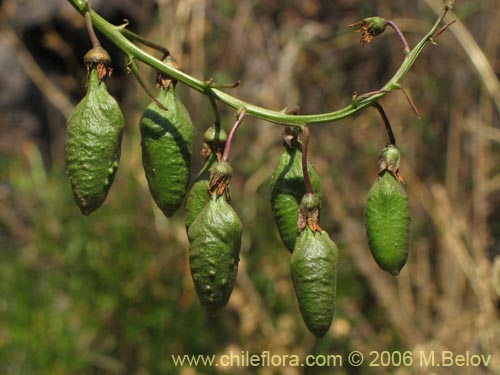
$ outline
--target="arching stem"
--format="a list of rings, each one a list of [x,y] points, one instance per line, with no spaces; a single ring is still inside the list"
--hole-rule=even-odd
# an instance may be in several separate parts
[[[404,35],[400,29],[394,22],[390,20],[386,20],[386,24],[392,28],[394,30],[401,41],[403,45],[403,48],[405,53],[409,53],[411,49]]]
[[[381,104],[377,102],[376,102],[372,104],[373,107],[377,109],[383,120],[388,136],[389,140],[389,144],[396,146],[396,142],[390,123],[388,118]]]
[[[82,14],[90,13],[93,25],[114,44],[128,56],[133,56],[139,61],[143,62],[193,89],[206,95],[209,93],[216,100],[236,109],[245,107],[247,115],[259,118],[270,122],[301,127],[305,124],[310,125],[337,121],[350,116],[368,107],[391,91],[397,89],[401,80],[405,76],[425,47],[433,38],[451,5],[452,1],[448,0],[443,12],[429,31],[406,55],[404,60],[399,68],[389,80],[379,91],[381,93],[365,98],[361,95],[362,99],[343,108],[329,113],[302,115],[290,115],[258,106],[242,100],[216,88],[211,87],[204,81],[195,78],[171,66],[145,52],[122,34],[122,27],[118,27],[111,24],[94,11],[88,9],[87,3],[82,0],[66,0]]]

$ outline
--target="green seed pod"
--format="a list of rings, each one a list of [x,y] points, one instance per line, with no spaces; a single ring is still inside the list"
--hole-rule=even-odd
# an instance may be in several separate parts
[[[279,162],[272,176],[271,183],[271,205],[274,219],[282,241],[289,251],[293,252],[295,242],[299,234],[297,228],[298,212],[299,204],[306,191],[301,162],[302,158],[302,152],[299,144],[297,140],[293,140],[290,147],[287,143],[283,148]],[[308,171],[314,191],[320,200],[321,198],[320,180],[312,165],[308,163]]]
[[[186,230],[189,230],[189,228],[195,220],[198,215],[208,202],[208,194],[210,175],[210,169],[216,161],[216,157],[215,153],[210,153],[194,182],[189,192],[186,203],[186,213],[185,220]]]
[[[157,205],[167,217],[172,216],[181,204],[186,194],[190,175],[191,149],[193,134],[193,126],[188,111],[174,93],[174,85],[170,84],[168,89],[161,88],[157,99],[167,110],[161,109],[156,102],[152,102],[145,110],[140,122],[142,154],[143,165],[151,194]]]
[[[379,176],[369,191],[366,213],[366,227],[369,247],[373,256],[379,267],[388,272],[394,276],[398,275],[407,260],[409,249],[409,242],[410,222],[408,200],[406,193],[400,183],[389,170],[384,170]]]
[[[121,142],[124,123],[124,118],[117,102],[108,92],[105,83],[99,79],[99,69],[93,65],[90,69],[87,92],[85,96],[75,108],[68,120],[67,125],[66,159],[67,167],[67,174],[71,183],[76,202],[84,215],[88,215],[99,207],[105,200],[119,164],[121,149]]]
[[[195,219],[188,231],[188,238],[190,243],[189,258],[192,277],[201,303],[210,314],[214,314],[226,305],[232,292],[237,273],[242,233],[242,225],[236,213],[227,201],[224,195],[218,196],[213,193],[211,198]]]
[[[186,203],[186,214],[185,221],[186,229],[187,231],[199,213],[207,203],[209,186],[210,174],[211,169],[215,162],[219,160],[227,138],[226,132],[220,128],[217,129],[212,126],[205,132],[204,137],[205,144],[202,155],[205,160],[203,165],[192,186],[189,192]]]
[[[307,327],[315,336],[320,337],[324,336],[328,330],[332,322],[335,310],[338,256],[338,249],[325,230],[313,232],[311,228],[307,225],[296,241],[294,250],[290,260],[290,268],[295,291],[302,317]]]

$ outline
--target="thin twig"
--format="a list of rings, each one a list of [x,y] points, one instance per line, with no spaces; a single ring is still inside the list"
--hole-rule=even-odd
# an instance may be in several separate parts
[[[406,98],[413,110],[418,119],[422,118],[418,110],[408,91],[402,86],[401,85],[401,90],[404,94]]]
[[[302,168],[304,180],[306,188],[306,192],[312,194],[314,193],[314,191],[310,178],[308,171],[307,165],[308,155],[308,146],[310,134],[310,130],[308,126],[305,126],[303,131],[302,152]]]
[[[162,53],[163,55],[161,59],[162,60],[163,60],[168,56],[170,55],[170,51],[166,48],[151,41],[125,28],[121,30],[121,32],[127,39],[138,42],[146,46],[156,50]]]
[[[392,28],[393,28],[396,33],[402,42],[405,53],[409,53],[411,49],[404,35],[400,29],[394,22],[390,20],[386,20],[386,24]]]
[[[168,110],[162,103],[158,101],[158,99],[154,96],[145,83],[140,74],[136,63],[134,58],[133,57],[129,57],[129,62],[128,66],[129,70],[133,73],[136,79],[141,87],[152,100],[157,104],[160,109],[164,110]]]
[[[235,82],[225,83],[218,83],[214,82],[213,78],[210,78],[210,79],[206,81],[206,85],[210,88],[219,88],[217,89],[226,88],[235,88],[239,86],[241,82],[241,80],[233,81]]]
[[[452,25],[456,22],[456,20],[452,20],[452,21],[447,23],[437,31],[433,38],[434,40],[438,37],[444,32]]]
[[[93,47],[97,47],[101,45],[100,41],[95,33],[92,22],[90,11],[86,11],[88,12],[85,12],[85,21],[88,34],[92,43]]]
[[[221,117],[220,112],[218,107],[217,102],[213,95],[212,94],[211,96],[209,91],[207,95],[208,96],[214,115],[214,126],[216,130],[220,129]]]
[[[377,109],[383,120],[389,139],[389,144],[396,146],[396,141],[393,132],[388,118],[381,104],[377,102],[376,102],[372,104],[373,107]]]
[[[229,135],[225,146],[224,151],[222,158],[222,160],[227,162],[229,159],[231,148],[232,143],[236,132],[241,124],[243,120],[246,115],[246,108],[244,107],[239,111],[237,119],[232,128]]]

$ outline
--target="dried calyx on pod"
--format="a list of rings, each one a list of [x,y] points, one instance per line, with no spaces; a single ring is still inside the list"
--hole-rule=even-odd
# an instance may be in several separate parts
[[[85,55],[84,59],[88,72],[87,92],[83,99],[77,105],[68,119],[67,126],[66,156],[67,172],[76,202],[83,214],[88,215],[102,205],[107,195],[117,170],[119,163],[121,151],[121,144],[124,122],[124,117],[117,102],[108,92],[104,80],[107,74],[110,61],[109,54],[100,46],[96,46]]]
[[[369,248],[376,262],[380,268],[395,276],[399,274],[407,260],[409,248],[410,221],[408,199],[404,189],[401,184],[403,180],[399,171],[400,155],[398,148],[390,144],[384,148],[378,162],[379,166],[379,175],[369,191],[366,212],[366,226]]]
[[[302,198],[306,192],[306,188],[302,168],[302,148],[298,139],[299,129],[286,126],[283,130],[284,142],[280,158],[277,167],[273,173],[270,186],[271,190],[271,205],[274,220],[279,232],[282,242],[289,251],[293,252],[295,242],[299,233],[297,228],[298,212],[299,205]],[[308,170],[312,185],[317,196],[321,201],[321,193],[319,177],[311,164],[308,161]]]
[[[143,166],[151,194],[157,205],[167,217],[172,216],[180,206],[186,194],[190,176],[191,148],[193,133],[193,125],[189,113],[175,93],[175,85],[172,79],[160,75],[158,84],[160,91],[156,99],[145,110],[140,121],[140,125]],[[174,64],[173,60],[169,58],[166,63]],[[160,108],[158,102],[165,108]]]
[[[307,327],[315,336],[320,337],[324,336],[331,325],[335,311],[338,256],[338,248],[330,238],[327,232],[320,228],[318,221],[321,200],[314,193],[306,193],[301,201],[299,211],[299,228],[300,234],[296,241],[293,253],[290,260],[290,269],[295,292],[302,317]]]
[[[363,44],[367,44],[371,42],[375,37],[381,34],[385,31],[387,25],[387,21],[383,18],[376,16],[372,16],[374,17],[369,17],[355,23],[348,25],[350,27],[359,27],[354,31],[362,33],[360,41]]]
[[[209,188],[210,173],[211,169],[216,162],[220,161],[227,137],[226,132],[219,126],[210,126],[204,134],[204,140],[202,152],[203,165],[194,182],[188,194],[186,205],[186,213],[185,220],[186,230],[189,230],[189,228],[208,201],[209,196],[208,192]]]
[[[194,284],[202,306],[211,314],[214,314],[227,304],[233,289],[238,269],[242,232],[242,225],[236,213],[229,203],[229,194],[228,187],[232,174],[232,167],[225,161],[221,161],[214,164],[211,174],[209,185],[210,198],[189,228],[188,237],[190,245],[189,254],[190,268]]]

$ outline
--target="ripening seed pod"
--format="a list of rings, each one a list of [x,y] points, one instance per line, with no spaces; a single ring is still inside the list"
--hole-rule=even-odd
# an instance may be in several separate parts
[[[214,314],[227,304],[233,289],[237,274],[242,233],[242,225],[236,213],[226,199],[226,194],[219,195],[214,192],[208,202],[198,215],[188,230],[188,237],[190,245],[189,254],[190,268],[194,284],[202,306],[211,314]],[[223,161],[214,165],[214,171],[220,163],[224,163],[219,170],[226,174],[230,174],[230,166]]]
[[[174,93],[174,84],[170,83],[168,88],[161,87],[157,99],[167,110],[161,109],[154,100],[143,113],[140,123],[142,154],[143,165],[149,188],[153,198],[157,205],[167,217],[172,216],[180,206],[186,194],[190,175],[191,149],[193,134],[193,125],[188,112],[182,103]]]
[[[408,199],[399,179],[399,152],[395,146],[389,145],[384,150],[379,160],[381,172],[369,191],[366,212],[366,228],[369,247],[374,258],[379,267],[394,276],[398,275],[407,261],[409,246],[410,221]]]
[[[327,232],[320,229],[312,230],[308,222],[297,239],[293,253],[290,260],[290,268],[295,292],[302,317],[307,327],[315,336],[320,337],[324,336],[331,325],[335,311],[338,256],[338,248],[330,238]],[[310,205],[315,205],[319,210],[319,200],[307,193],[301,203],[302,212],[308,211],[312,213],[315,209]],[[305,218],[305,222],[315,221],[315,217]],[[310,207],[304,207],[305,203]]]
[[[67,174],[71,183],[74,197],[82,213],[88,215],[102,205],[107,195],[117,170],[119,163],[121,151],[121,144],[124,122],[124,117],[117,102],[108,92],[105,84],[102,79],[106,73],[105,64],[109,64],[109,56],[102,47],[96,47],[89,51],[85,57],[85,61],[89,67],[88,86],[86,95],[74,109],[67,122],[67,138],[65,151],[66,155]]]

